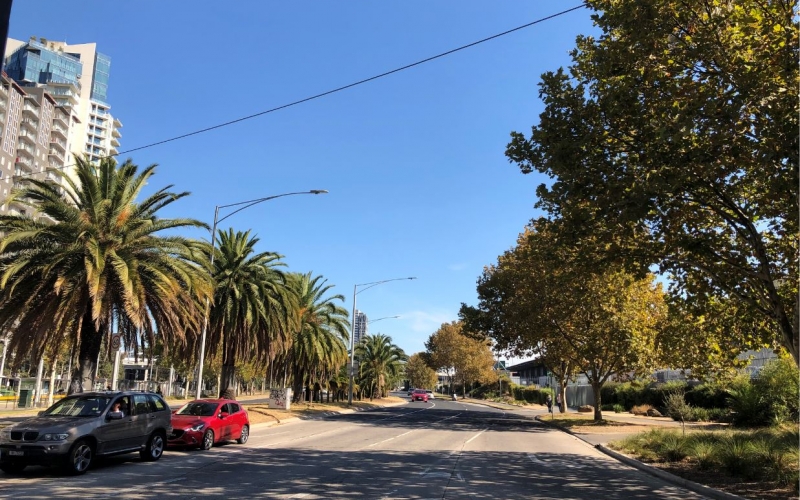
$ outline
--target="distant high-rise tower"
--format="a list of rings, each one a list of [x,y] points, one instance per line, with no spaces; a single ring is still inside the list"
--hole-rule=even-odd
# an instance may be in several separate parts
[[[118,154],[121,123],[110,114],[110,106],[107,101],[111,58],[97,51],[95,43],[70,45],[64,42],[49,41],[43,38],[37,40],[33,37],[26,42],[8,39],[6,51],[6,74],[23,87],[44,87],[55,100],[58,106],[68,111],[72,119],[69,138],[70,152],[76,156],[87,155],[91,161],[96,162],[102,157]]]
[[[368,333],[367,327],[368,321],[366,314],[358,310],[356,310],[354,319],[353,317],[354,325],[353,329],[354,335],[354,345],[357,345]]]

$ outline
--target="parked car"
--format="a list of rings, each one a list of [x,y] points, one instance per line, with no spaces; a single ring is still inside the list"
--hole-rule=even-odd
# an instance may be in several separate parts
[[[205,399],[188,402],[172,414],[172,431],[168,439],[168,446],[196,446],[204,450],[208,450],[216,443],[232,440],[236,440],[240,444],[246,443],[249,437],[249,418],[246,411],[237,401],[222,399]]]
[[[426,392],[428,396],[429,399],[436,399],[435,396],[434,392],[431,390],[426,390]]]
[[[412,394],[411,397],[411,402],[420,401],[426,402],[427,403],[429,398],[427,393],[426,390],[422,389],[415,389]]]
[[[409,388],[407,392],[407,395],[410,396],[413,394],[414,390],[413,388]]]
[[[160,458],[164,450],[167,436],[171,432],[169,407],[163,399],[154,393],[132,392],[88,392],[65,397],[35,417],[7,427],[0,431],[0,470],[6,473],[19,473],[29,465],[61,465],[69,474],[84,474],[98,457],[138,451],[143,460],[154,461]]]

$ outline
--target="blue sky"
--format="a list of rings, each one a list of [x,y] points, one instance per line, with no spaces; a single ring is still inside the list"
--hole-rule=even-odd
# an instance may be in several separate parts
[[[576,35],[594,33],[588,10],[582,9],[432,62],[323,98],[200,135],[126,155],[139,165],[160,164],[151,188],[174,184],[176,190],[193,192],[162,215],[198,218],[211,224],[215,206],[288,192],[327,189],[330,195],[286,197],[256,206],[227,219],[221,228],[250,229],[260,237],[259,250],[282,253],[289,270],[323,275],[351,309],[354,284],[408,276],[419,279],[384,284],[358,294],[358,307],[372,319],[400,315],[371,325],[370,333],[386,333],[409,354],[423,350],[425,341],[443,322],[456,320],[460,303],[476,303],[475,283],[483,268],[511,246],[527,221],[534,217],[535,187],[546,179],[533,174],[524,176],[503,155],[511,131],[529,132],[542,109],[537,86],[541,72],[567,65]],[[399,67],[578,5],[580,1],[298,2],[256,1],[137,2],[17,0],[13,5],[9,36],[21,40],[34,36],[74,43],[97,42],[98,50],[112,57],[108,99],[114,115],[123,122],[121,150],[127,150],[285,104]]]

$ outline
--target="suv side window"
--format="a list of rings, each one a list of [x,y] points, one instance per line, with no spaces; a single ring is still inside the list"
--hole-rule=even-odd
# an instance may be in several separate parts
[[[154,412],[163,411],[167,410],[167,406],[165,402],[159,397],[154,395],[149,395],[151,411]]]
[[[135,412],[136,415],[140,415],[150,413],[150,405],[146,394],[134,394],[133,397]]]

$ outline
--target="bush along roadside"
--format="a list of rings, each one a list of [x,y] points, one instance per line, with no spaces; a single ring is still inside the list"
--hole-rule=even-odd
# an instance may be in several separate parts
[[[795,493],[800,492],[800,472],[797,467],[800,460],[800,434],[796,425],[784,425],[754,430],[733,430],[706,432],[692,432],[685,434],[675,430],[655,429],[609,444],[610,448],[626,453],[641,461],[656,464],[684,464],[701,470],[751,482],[775,483],[782,487],[792,487]]]

